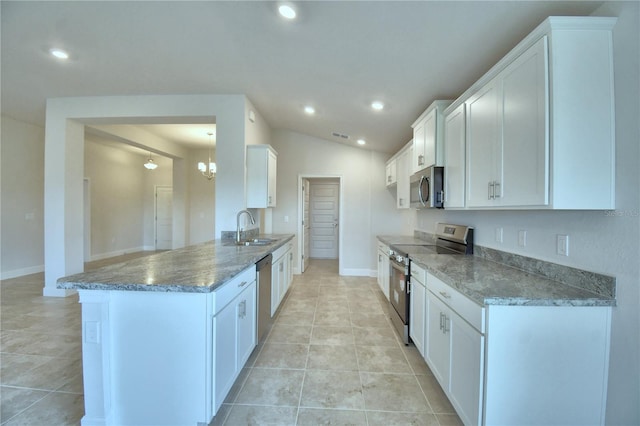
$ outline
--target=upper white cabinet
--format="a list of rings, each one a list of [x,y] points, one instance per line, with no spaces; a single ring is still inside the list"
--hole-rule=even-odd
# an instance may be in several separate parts
[[[249,145],[247,148],[247,208],[267,208],[276,206],[276,186],[277,152],[269,145]]]
[[[445,117],[444,132],[444,204],[445,208],[465,208],[465,200],[466,136],[466,123],[465,104],[463,103],[456,108]]]
[[[467,172],[468,185],[467,202],[468,207],[513,206],[539,206],[548,204],[549,142],[546,123],[548,99],[547,37],[545,35],[466,102],[468,108],[467,125],[467,147],[468,151]]]
[[[461,190],[460,184],[450,185],[462,175],[459,170],[451,170],[448,190],[454,190],[450,198],[445,192],[445,207],[490,208],[615,209],[615,160],[612,29],[617,18],[585,17],[549,17],[445,111],[448,124],[464,103],[466,110],[466,146],[465,207],[453,195]],[[446,136],[446,143],[455,145],[446,149],[452,156],[445,162],[456,165],[460,158],[460,133],[459,122],[452,121],[446,129],[454,134]]]
[[[389,186],[393,185],[397,183],[397,177],[396,173],[397,169],[397,161],[396,157],[392,157],[386,164],[385,172],[386,180],[386,185]]]
[[[452,102],[449,100],[439,100],[433,102],[427,109],[412,125],[414,137],[413,138],[413,152],[411,166],[411,174],[418,172],[428,167],[443,165],[443,150],[442,146],[443,130],[443,110]]]
[[[396,196],[398,209],[408,209],[410,206],[410,182],[411,168],[412,146],[412,142],[409,142],[398,155],[396,159],[397,188],[397,192]]]

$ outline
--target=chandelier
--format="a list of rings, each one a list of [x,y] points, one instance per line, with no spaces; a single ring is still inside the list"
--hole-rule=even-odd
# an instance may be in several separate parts
[[[144,163],[144,167],[149,170],[153,170],[157,168],[159,166],[152,160],[151,156],[151,152],[149,152],[149,156],[148,160]]]
[[[211,149],[212,145],[211,138],[213,134],[211,131],[206,134],[209,136],[209,146],[208,161],[207,163],[201,162],[198,163],[198,169],[206,179],[211,180],[215,177],[216,171],[216,163],[211,161]]]

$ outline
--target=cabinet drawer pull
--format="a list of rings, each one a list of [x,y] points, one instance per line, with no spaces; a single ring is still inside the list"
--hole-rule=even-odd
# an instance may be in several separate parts
[[[439,294],[443,296],[445,298],[450,299],[451,297],[451,295],[444,291],[440,291]]]
[[[244,281],[237,286],[239,287],[243,287],[247,284],[249,283],[246,281]]]
[[[444,315],[441,311],[440,313],[440,320],[439,329],[442,330],[443,330],[444,326],[443,325],[443,321]]]

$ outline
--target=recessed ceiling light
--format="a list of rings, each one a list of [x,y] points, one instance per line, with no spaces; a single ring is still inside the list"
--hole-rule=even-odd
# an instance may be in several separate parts
[[[312,106],[305,106],[304,108],[304,112],[309,115],[311,115],[315,114],[315,108]]]
[[[365,145],[366,143],[367,142],[363,139],[358,139],[357,142],[358,145]]]
[[[69,54],[65,51],[61,49],[57,48],[51,48],[50,50],[49,48],[49,53],[55,57],[59,59],[67,59],[69,58]]]
[[[375,101],[371,103],[371,108],[378,111],[383,109],[384,107],[384,103],[380,101]]]
[[[296,12],[294,8],[289,4],[281,4],[278,8],[278,10],[281,16],[287,19],[294,19],[296,16]]]

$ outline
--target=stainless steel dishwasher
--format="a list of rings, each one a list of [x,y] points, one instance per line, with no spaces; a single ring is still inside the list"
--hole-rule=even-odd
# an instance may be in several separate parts
[[[271,326],[271,280],[272,258],[272,254],[269,254],[256,263],[258,296],[258,314],[257,341],[259,342],[264,336]]]

